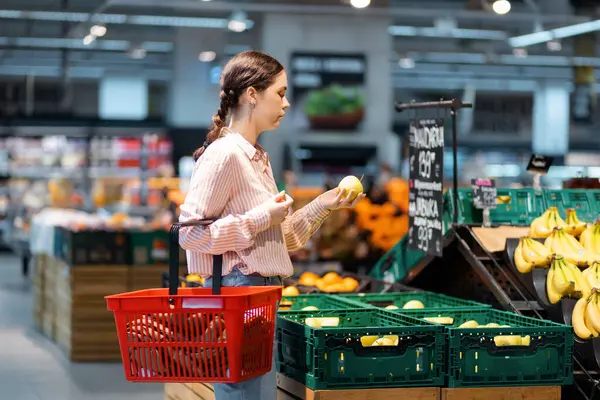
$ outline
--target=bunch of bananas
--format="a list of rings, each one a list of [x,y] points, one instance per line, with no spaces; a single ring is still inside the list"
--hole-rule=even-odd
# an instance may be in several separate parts
[[[579,299],[574,308],[571,321],[576,335],[580,338],[584,340],[600,336],[600,307],[599,298],[600,294],[595,287],[588,295]]]
[[[552,231],[551,235],[547,237],[544,244],[552,252],[563,256],[568,262],[576,265],[582,267],[590,265],[594,261],[599,260],[600,256],[585,249],[579,241],[569,234],[561,227],[557,227]]]
[[[552,234],[554,228],[558,227],[562,227],[566,225],[566,223],[559,214],[557,207],[549,207],[541,216],[533,220],[530,226],[529,236],[533,238],[546,238]]]
[[[550,250],[541,243],[529,237],[521,237],[514,254],[514,259],[515,265],[519,272],[524,274],[529,272],[535,267],[539,268],[548,266],[552,259],[552,254]]]
[[[600,288],[600,262],[594,261],[591,266],[583,271],[582,275],[585,277],[592,288]]]
[[[584,249],[594,254],[600,254],[600,221],[596,221],[595,223],[587,227],[580,235],[579,240]]]
[[[565,225],[563,228],[567,233],[575,237],[579,237],[587,228],[587,222],[581,221],[578,217],[575,209],[571,208],[568,208],[565,210],[566,214],[566,218]]]
[[[555,255],[550,266],[546,280],[546,289],[548,298],[551,304],[557,304],[562,298],[569,297],[587,297],[592,289],[588,279],[583,274],[579,268],[560,255]]]

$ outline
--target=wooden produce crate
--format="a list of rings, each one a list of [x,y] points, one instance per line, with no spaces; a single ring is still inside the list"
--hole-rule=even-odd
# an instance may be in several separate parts
[[[164,265],[149,265],[145,266],[131,266],[129,269],[129,276],[128,291],[134,291],[147,289],[160,288],[162,287],[163,279],[163,273],[168,272],[168,266]],[[187,268],[184,265],[179,268],[179,276],[185,276]]]
[[[107,310],[105,296],[112,294],[128,292],[129,266],[102,265],[94,266],[83,266],[65,267],[56,284],[57,303],[56,326],[56,342],[65,352],[68,358],[73,361],[120,361],[121,357],[113,313]]]
[[[534,400],[561,400],[561,386],[504,386],[502,387],[468,388],[441,388],[441,400]]]
[[[54,257],[46,257],[43,281],[44,286],[43,291],[44,295],[43,300],[42,327],[42,333],[50,339],[55,341],[56,331],[56,323],[57,311],[60,307],[60,303],[58,305],[56,296],[57,292],[57,283],[66,266],[65,262]]]
[[[405,399],[418,400],[440,400],[440,388],[435,387],[419,388],[390,388],[368,389],[351,389],[329,390],[311,390],[301,383],[283,375],[284,374],[277,374],[277,384],[279,389],[278,400],[284,399],[319,400],[364,400],[368,399],[387,400]]]
[[[167,383],[165,386],[165,400],[215,400],[214,392],[210,384],[194,383],[190,384],[172,383]]]
[[[277,400],[338,400],[342,398],[346,400],[394,400],[399,399],[422,400],[440,400],[440,388],[433,387],[425,388],[401,388],[377,389],[322,390],[313,391],[302,384],[279,373],[277,377],[278,393]],[[170,383],[165,385],[165,400],[214,400],[214,393],[211,385],[198,383],[188,384],[182,384]]]
[[[46,267],[47,255],[43,254],[36,254],[33,258],[32,285],[33,309],[33,321],[34,327],[37,331],[42,332],[44,314],[45,310],[45,279],[44,279]]]

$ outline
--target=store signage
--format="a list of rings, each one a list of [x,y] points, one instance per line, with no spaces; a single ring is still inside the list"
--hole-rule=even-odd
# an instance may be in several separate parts
[[[292,101],[295,105],[290,111],[290,118],[297,128],[315,130],[356,130],[364,118],[364,101],[366,74],[366,58],[364,54],[328,53],[316,53],[294,52],[290,60]]]
[[[552,165],[554,158],[552,157],[535,154],[533,154],[529,161],[527,167],[527,171],[534,174],[546,174]]]
[[[471,181],[473,192],[473,199],[472,199],[474,206],[478,209],[493,209],[497,208],[497,190],[495,181],[493,179],[481,178],[476,179],[472,179]]]
[[[444,119],[417,119],[410,122],[409,137],[409,227],[407,248],[418,250],[437,256],[442,256],[443,222],[443,165],[444,143]]]

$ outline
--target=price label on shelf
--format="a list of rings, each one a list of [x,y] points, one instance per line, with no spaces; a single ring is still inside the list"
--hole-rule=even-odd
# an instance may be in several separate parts
[[[444,143],[444,119],[419,119],[411,121],[409,135],[409,227],[407,248],[418,250],[437,256],[442,256],[443,222],[443,165]]]
[[[526,168],[527,171],[533,174],[547,174],[549,170],[553,163],[554,159],[553,157],[536,154],[533,154],[530,159]]]
[[[479,178],[477,179],[472,179],[471,181],[473,193],[473,203],[476,208],[481,209],[493,209],[497,208],[497,191],[495,181],[492,179]]]

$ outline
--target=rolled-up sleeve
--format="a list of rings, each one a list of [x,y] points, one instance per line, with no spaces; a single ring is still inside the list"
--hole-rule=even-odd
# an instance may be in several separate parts
[[[240,251],[253,245],[256,234],[267,229],[271,223],[270,212],[263,206],[257,207],[241,215],[230,214],[223,216],[233,190],[238,167],[235,158],[235,154],[217,149],[213,151],[207,151],[199,160],[192,177],[189,191],[184,202],[181,206],[180,222],[205,219],[215,219],[210,226],[181,227],[179,237],[180,246],[185,249],[197,252],[212,254],[222,254],[228,251]]]
[[[330,214],[330,210],[323,206],[317,198],[285,219],[282,225],[287,249],[292,252],[301,249],[307,243],[310,238],[321,226],[326,219]]]

